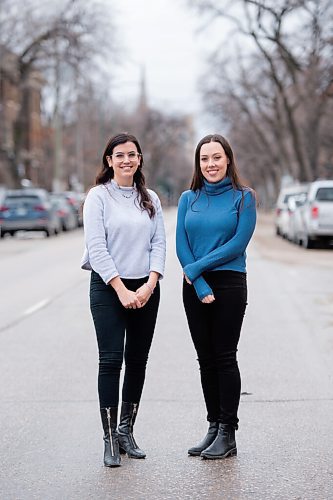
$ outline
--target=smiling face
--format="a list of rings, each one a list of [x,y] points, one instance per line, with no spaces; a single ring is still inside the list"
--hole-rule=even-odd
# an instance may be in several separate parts
[[[229,160],[222,146],[219,142],[209,142],[202,144],[200,152],[200,167],[202,174],[207,181],[213,183],[219,182],[226,176]]]
[[[133,186],[133,179],[134,175],[138,168],[141,160],[136,145],[131,141],[116,145],[112,152],[112,156],[107,156],[106,158],[110,167],[112,167],[114,172],[114,176],[113,177],[115,181],[120,186]]]

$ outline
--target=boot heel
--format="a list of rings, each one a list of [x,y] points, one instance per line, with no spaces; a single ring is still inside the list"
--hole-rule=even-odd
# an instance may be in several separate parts
[[[236,448],[232,450],[231,451],[229,456],[237,456],[237,448]]]
[[[120,446],[119,445],[119,450],[120,454],[126,454],[126,453],[125,449]]]

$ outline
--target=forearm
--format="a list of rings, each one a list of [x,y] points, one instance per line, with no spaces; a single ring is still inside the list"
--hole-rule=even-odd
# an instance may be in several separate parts
[[[190,264],[195,263],[195,259],[189,242],[185,227],[186,204],[186,200],[182,197],[179,203],[177,218],[176,239],[176,250],[177,256],[180,262],[183,269],[186,265]],[[201,299],[208,295],[212,294],[212,290],[202,276],[199,276],[193,283],[193,285],[199,298]]]
[[[121,276],[116,276],[107,283],[108,285],[112,286],[112,287],[116,292],[117,293],[122,290],[126,288],[123,282],[120,277]]]
[[[149,279],[148,277],[147,284],[149,288],[150,288],[152,293],[153,293],[154,290],[160,277],[160,275],[158,272],[152,271],[149,274]]]

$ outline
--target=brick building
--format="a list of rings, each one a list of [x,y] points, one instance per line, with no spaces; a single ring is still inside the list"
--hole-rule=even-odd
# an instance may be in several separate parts
[[[18,57],[2,46],[0,50],[0,184],[11,187],[19,184],[20,179],[27,178],[37,185],[43,185],[43,164],[42,131],[40,105],[43,80],[39,72],[35,71],[31,72],[23,85],[21,81]]]

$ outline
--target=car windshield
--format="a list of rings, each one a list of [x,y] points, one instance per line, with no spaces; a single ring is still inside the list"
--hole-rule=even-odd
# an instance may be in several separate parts
[[[5,201],[5,205],[9,207],[10,208],[19,206],[28,208],[36,205],[40,203],[40,199],[36,196],[22,196],[20,197],[15,196],[11,197],[6,197]]]
[[[325,202],[325,201],[329,202],[333,202],[333,187],[321,187],[323,188],[319,188],[316,194],[316,200]]]
[[[305,192],[300,192],[298,193],[290,193],[285,195],[283,202],[286,203],[288,202],[289,198],[297,196],[305,195],[307,193]]]

